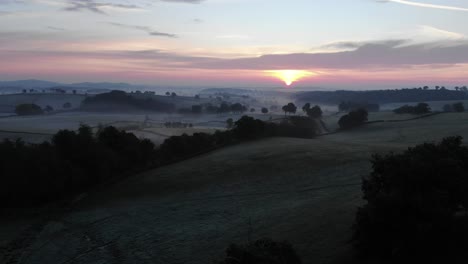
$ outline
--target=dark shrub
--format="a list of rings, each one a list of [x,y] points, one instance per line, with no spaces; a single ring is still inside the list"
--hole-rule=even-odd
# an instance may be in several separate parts
[[[348,114],[341,117],[338,123],[341,129],[347,129],[355,127],[361,125],[367,121],[368,119],[368,114],[367,110],[363,109],[358,109],[354,111],[352,111]]]
[[[226,256],[224,260],[219,263],[221,264],[299,264],[302,262],[290,244],[286,242],[276,242],[270,239],[262,239],[243,246],[232,244],[226,251]]]
[[[355,227],[355,241],[358,248],[365,255],[393,258],[398,260],[416,258],[420,261],[426,258],[432,260],[439,257],[443,259],[456,258],[462,253],[466,255],[466,248],[468,244],[468,217],[466,213],[468,209],[468,148],[462,145],[462,137],[453,137],[442,140],[439,144],[427,143],[411,148],[400,154],[374,155],[372,159],[373,171],[369,176],[363,180],[362,189],[367,203],[358,210]]]
[[[306,108],[306,113],[309,117],[314,118],[321,118],[323,113],[320,107],[320,106],[317,105],[311,108],[307,109]]]
[[[40,115],[44,113],[44,112],[41,107],[35,104],[19,104],[21,105],[17,105],[15,109],[15,113],[18,115]]]
[[[264,136],[265,132],[265,122],[262,121],[248,116],[243,116],[242,118],[235,122],[234,129],[233,127],[233,132],[236,138],[244,140],[247,139],[251,139],[258,138]]]
[[[464,104],[461,102],[453,104],[453,110],[456,112],[464,112],[465,110]]]
[[[398,114],[426,114],[431,112],[431,109],[427,103],[419,103],[418,105],[414,106],[405,105],[401,107],[394,110],[395,113]]]

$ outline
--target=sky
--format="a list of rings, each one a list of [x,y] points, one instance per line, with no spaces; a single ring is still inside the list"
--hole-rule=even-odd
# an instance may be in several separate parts
[[[468,84],[468,1],[464,0],[252,0],[0,0],[0,80],[39,79],[69,83],[89,81],[96,82],[125,82],[150,85],[226,87],[259,87],[363,89],[415,87],[430,85],[461,86]]]

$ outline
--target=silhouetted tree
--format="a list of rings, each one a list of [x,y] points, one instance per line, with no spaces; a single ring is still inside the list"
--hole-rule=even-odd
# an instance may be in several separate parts
[[[265,107],[264,106],[261,110],[261,112],[264,114],[266,114],[270,111]]]
[[[297,107],[292,103],[288,103],[288,104],[282,107],[282,109],[285,113],[285,115],[288,113],[295,114],[297,110]]]
[[[310,103],[306,103],[302,108],[302,111],[307,114],[311,107],[311,104]]]
[[[320,107],[320,106],[317,105],[313,107],[308,109],[307,112],[306,112],[309,117],[314,118],[321,118],[323,113]]]
[[[348,114],[341,117],[338,123],[341,129],[347,129],[355,127],[361,125],[367,121],[368,119],[368,112],[364,109],[358,109],[353,111],[352,111]]]
[[[165,96],[170,96],[172,94],[169,92],[164,93],[167,95]]]
[[[174,92],[172,92],[171,95],[172,97],[176,97],[178,95]]]
[[[354,238],[357,246],[363,254],[392,258],[398,263],[463,263],[453,262],[453,258],[466,261],[467,254],[465,249],[468,245],[468,191],[468,148],[462,145],[462,137],[452,137],[443,139],[440,143],[425,143],[409,149],[400,154],[390,153],[386,155],[374,155],[372,159],[372,173],[363,180],[362,189],[367,203],[359,209],[356,217],[355,232]]]

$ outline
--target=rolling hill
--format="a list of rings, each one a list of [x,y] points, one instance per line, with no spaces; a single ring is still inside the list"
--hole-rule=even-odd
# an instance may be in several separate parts
[[[285,138],[274,138],[242,144],[223,149],[179,163],[143,173],[115,184],[84,195],[72,205],[73,210],[58,214],[44,220],[40,229],[32,233],[27,230],[13,241],[18,241],[30,234],[26,249],[19,254],[23,263],[213,263],[222,256],[225,248],[232,242],[243,242],[264,237],[291,241],[305,263],[349,263],[352,255],[350,243],[351,229],[356,209],[361,203],[360,178],[370,172],[369,156],[376,152],[399,151],[415,144],[457,134],[468,137],[468,113],[438,115],[411,121],[374,123],[353,130],[320,137],[312,140]]]

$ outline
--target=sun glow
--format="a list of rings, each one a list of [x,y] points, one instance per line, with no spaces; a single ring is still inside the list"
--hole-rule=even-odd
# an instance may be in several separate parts
[[[277,78],[283,81],[287,86],[291,86],[293,83],[298,81],[306,77],[317,75],[314,73],[309,71],[301,70],[271,70],[265,72],[270,76]]]

